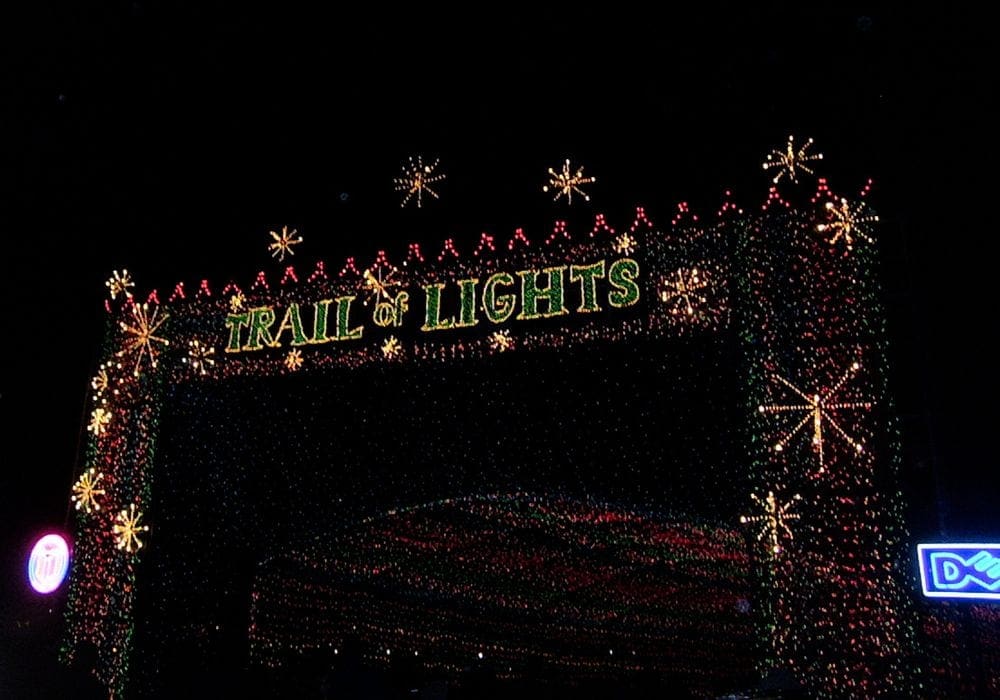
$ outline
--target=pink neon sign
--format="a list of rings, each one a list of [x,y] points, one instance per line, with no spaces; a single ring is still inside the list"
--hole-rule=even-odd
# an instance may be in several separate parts
[[[36,592],[46,594],[55,591],[65,579],[69,564],[69,550],[66,541],[60,534],[47,534],[39,539],[32,549],[28,562],[28,577],[31,585]]]

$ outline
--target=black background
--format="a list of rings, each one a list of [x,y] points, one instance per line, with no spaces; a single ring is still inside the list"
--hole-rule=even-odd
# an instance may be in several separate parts
[[[555,217],[587,229],[595,211],[605,211],[613,225],[624,226],[638,203],[663,227],[680,199],[710,217],[728,187],[744,207],[758,206],[769,185],[759,163],[790,134],[813,138],[826,157],[821,168],[835,191],[851,197],[873,176],[891,337],[891,381],[902,420],[905,484],[914,539],[988,539],[997,536],[994,506],[1000,493],[994,465],[994,213],[992,173],[997,155],[993,41],[988,20],[973,11],[896,9],[863,4],[802,10],[775,4],[746,9],[699,5],[699,11],[591,9],[563,4],[529,12],[504,4],[456,10],[378,7],[363,12],[331,5],[324,13],[199,3],[111,2],[96,9],[42,2],[4,8],[0,23],[0,201],[3,342],[0,411],[3,439],[3,654],[0,688],[21,696],[51,665],[61,598],[40,601],[28,593],[22,566],[28,543],[41,528],[63,526],[103,327],[104,281],[113,269],[129,268],[141,289],[170,290],[176,281],[251,279],[256,270],[281,271],[266,253],[267,231],[288,223],[306,237],[292,262],[325,258],[332,269],[348,254],[368,261],[380,247],[400,258],[412,239],[434,252],[447,236],[468,251],[484,229],[503,239],[518,225],[541,236]],[[391,182],[406,155],[441,156],[442,200],[401,212]],[[546,170],[567,156],[598,177],[589,203],[568,208],[539,192]]]

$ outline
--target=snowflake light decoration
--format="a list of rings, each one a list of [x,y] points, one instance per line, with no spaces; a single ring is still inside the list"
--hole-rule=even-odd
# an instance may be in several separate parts
[[[235,313],[244,307],[246,299],[242,292],[238,291],[230,297],[229,302],[230,310]]]
[[[298,349],[291,349],[285,357],[284,363],[288,370],[292,371],[296,371],[300,369],[303,363],[303,359],[301,353]]]
[[[131,299],[133,295],[131,291],[134,285],[129,273],[125,268],[121,272],[114,270],[111,277],[104,283],[109,290],[112,301],[121,295],[126,298]]]
[[[438,199],[439,195],[430,185],[446,178],[445,174],[441,173],[435,174],[434,172],[440,162],[438,158],[430,165],[423,165],[422,156],[418,156],[408,158],[408,163],[402,166],[402,176],[394,179],[396,191],[405,193],[400,206],[405,207],[415,195],[417,208],[422,208],[422,199],[424,192]]]
[[[95,435],[102,435],[106,432],[107,428],[111,421],[112,416],[111,412],[102,407],[98,407],[91,412],[91,417],[87,427],[88,430]]]
[[[711,286],[707,279],[695,268],[690,269],[678,268],[672,277],[663,278],[660,296],[661,302],[667,305],[671,314],[693,316],[696,310],[696,304],[702,304],[707,303],[707,298],[698,292]]]
[[[570,159],[565,159],[560,173],[551,168],[548,169],[549,183],[542,188],[544,193],[552,189],[555,193],[553,201],[558,200],[560,196],[565,196],[568,204],[572,204],[572,195],[575,191],[587,202],[591,198],[579,187],[595,182],[596,178],[583,176],[583,166],[578,167],[574,173],[571,169]]]
[[[850,378],[856,374],[861,366],[859,362],[854,362],[828,392],[809,395],[780,375],[773,374],[771,380],[788,388],[803,400],[803,404],[773,404],[761,405],[757,408],[761,414],[787,412],[804,413],[802,419],[776,442],[772,448],[777,452],[782,452],[789,443],[808,423],[812,422],[812,433],[811,444],[818,457],[819,466],[818,473],[825,472],[823,423],[827,423],[849,445],[857,452],[864,452],[863,444],[849,435],[833,416],[833,411],[844,409],[871,409],[871,402],[838,402],[833,400],[838,392]]]
[[[870,244],[874,244],[869,224],[879,222],[878,216],[871,213],[863,201],[859,201],[853,208],[845,198],[841,198],[839,204],[832,202],[827,202],[825,206],[831,217],[830,221],[818,225],[816,230],[822,233],[829,231],[834,234],[827,242],[833,246],[842,238],[848,251],[852,251],[855,237],[860,238]]]
[[[203,376],[208,374],[208,368],[214,366],[216,360],[212,357],[215,352],[215,348],[202,343],[197,339],[193,339],[189,341],[188,354],[182,361],[187,364],[195,371]]]
[[[269,233],[273,240],[268,246],[272,257],[276,257],[280,261],[284,261],[285,254],[294,255],[292,246],[297,245],[303,242],[303,238],[297,234],[297,230],[293,229],[289,230],[288,226],[283,226],[280,234],[274,231],[270,231]]]
[[[777,149],[768,154],[765,161],[762,165],[765,171],[774,168],[779,169],[772,181],[775,185],[786,175],[792,183],[798,183],[798,170],[810,174],[815,173],[804,163],[823,159],[822,153],[810,154],[806,153],[813,143],[813,139],[809,139],[796,151],[794,145],[794,137],[790,134],[785,150]]]
[[[491,349],[498,352],[504,352],[513,348],[515,343],[513,338],[511,335],[509,330],[504,330],[500,331],[496,331],[490,335],[489,344]]]
[[[793,534],[788,525],[788,521],[799,519],[800,515],[789,512],[795,502],[801,500],[801,495],[795,494],[790,501],[781,504],[773,491],[769,491],[767,497],[762,499],[755,493],[750,494],[752,499],[763,509],[763,513],[749,516],[741,516],[740,522],[744,524],[760,523],[760,528],[756,540],[761,541],[767,538],[771,554],[777,556],[782,550],[780,540],[783,533],[789,540],[793,539]]]
[[[155,308],[150,316],[148,303],[131,305],[132,323],[123,321],[119,324],[121,328],[127,335],[126,346],[115,355],[119,357],[130,353],[134,354],[136,359],[133,371],[133,376],[139,376],[143,359],[147,358],[151,368],[156,368],[158,363],[156,357],[159,350],[158,345],[167,346],[169,341],[155,335],[157,331],[169,317],[166,313],[158,317],[159,309]]]
[[[143,544],[139,537],[140,533],[148,531],[148,526],[139,524],[142,517],[142,511],[137,511],[134,502],[127,510],[123,510],[118,513],[112,528],[113,533],[118,550],[124,549],[127,553],[133,553],[142,548]]]
[[[638,241],[627,232],[625,232],[618,236],[615,240],[613,247],[616,253],[628,255],[632,254],[638,245]]]
[[[92,467],[83,472],[72,488],[71,501],[75,503],[76,510],[83,510],[89,515],[92,511],[100,511],[100,506],[97,497],[105,494],[104,490],[98,487],[99,483],[103,477],[102,473],[96,472],[96,468]]]
[[[381,345],[381,352],[386,359],[394,359],[400,356],[402,352],[402,346],[397,338],[393,336],[389,336],[385,342]]]

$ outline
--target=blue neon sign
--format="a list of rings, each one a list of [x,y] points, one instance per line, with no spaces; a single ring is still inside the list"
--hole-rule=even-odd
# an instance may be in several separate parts
[[[995,600],[1000,599],[1000,544],[918,544],[918,557],[923,593],[926,597],[980,599]]]

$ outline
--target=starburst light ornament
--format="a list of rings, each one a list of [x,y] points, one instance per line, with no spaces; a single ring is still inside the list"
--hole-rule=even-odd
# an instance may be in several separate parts
[[[773,449],[777,452],[782,452],[796,435],[808,424],[812,424],[811,445],[817,455],[819,466],[818,473],[822,474],[825,470],[824,448],[826,440],[823,429],[824,423],[830,426],[851,448],[860,453],[864,451],[863,443],[849,435],[834,417],[834,411],[845,409],[871,409],[871,402],[857,401],[844,402],[835,400],[836,394],[861,368],[860,362],[853,362],[831,389],[809,395],[780,375],[773,374],[771,378],[774,382],[787,388],[804,401],[799,404],[765,404],[758,407],[760,413],[765,414],[790,412],[803,414],[803,417],[774,444]]]
[[[421,208],[424,192],[435,198],[439,198],[438,193],[430,186],[446,178],[446,174],[434,172],[440,162],[438,158],[430,165],[423,165],[422,156],[408,158],[408,163],[402,166],[402,176],[394,179],[395,191],[405,193],[400,206],[405,207],[410,201],[415,199],[417,208]]]
[[[707,303],[707,297],[700,293],[711,286],[697,268],[678,268],[671,276],[663,279],[661,286],[660,299],[668,308],[671,314],[691,316],[695,314],[698,305]]]
[[[813,175],[814,171],[805,164],[811,161],[822,160],[823,156],[821,153],[812,154],[806,153],[813,144],[813,139],[808,139],[797,151],[794,146],[794,137],[790,134],[785,150],[777,149],[768,154],[763,165],[763,170],[778,169],[772,181],[775,185],[785,176],[792,182],[797,184],[799,171]]]
[[[139,524],[142,517],[142,511],[137,511],[134,502],[127,510],[123,510],[118,513],[112,528],[112,532],[118,549],[122,549],[131,554],[142,548],[143,544],[138,534],[149,531],[149,526]]]
[[[751,497],[764,512],[749,516],[741,516],[740,522],[744,524],[759,524],[760,528],[757,537],[758,541],[768,540],[770,553],[775,556],[781,553],[782,547],[780,541],[783,534],[789,540],[794,539],[792,531],[788,525],[789,521],[798,519],[800,515],[789,512],[795,502],[801,500],[801,496],[797,493],[787,502],[781,503],[773,491],[769,491],[766,497],[762,499],[756,493],[750,493]]]
[[[304,361],[300,351],[297,349],[291,349],[285,357],[284,363],[288,370],[292,371],[296,371],[300,369]]]
[[[816,226],[818,232],[832,232],[833,236],[827,241],[831,245],[835,245],[842,239],[847,251],[852,251],[856,237],[870,244],[875,244],[869,224],[879,222],[878,216],[870,212],[864,202],[860,201],[852,207],[845,198],[841,198],[838,203],[828,201],[825,206],[831,220]]]
[[[295,255],[291,247],[303,243],[303,238],[297,234],[297,230],[293,229],[289,230],[288,226],[283,226],[280,234],[274,231],[270,231],[269,233],[273,240],[267,247],[271,252],[272,257],[276,257],[280,261],[284,261],[285,255]]]
[[[120,295],[125,297],[131,299],[133,295],[131,289],[135,286],[131,278],[128,270],[124,269],[120,272],[114,269],[112,276],[104,283],[108,288],[112,300],[114,300]]]
[[[381,347],[381,351],[386,359],[394,359],[400,356],[402,352],[402,346],[398,339],[390,335]]]
[[[596,178],[583,176],[583,166],[578,167],[575,172],[571,168],[570,159],[565,159],[561,171],[557,173],[553,168],[548,168],[549,181],[547,185],[543,186],[543,192],[554,191],[553,202],[565,195],[568,204],[572,204],[572,196],[574,192],[582,196],[585,201],[589,201],[590,197],[582,190],[581,186],[595,182]]]
[[[71,500],[75,505],[76,510],[82,510],[88,514],[101,509],[98,497],[105,494],[104,489],[99,488],[99,483],[103,478],[103,474],[96,471],[96,468],[92,467],[83,472],[73,487]]]
[[[129,353],[135,356],[133,375],[139,377],[144,359],[148,362],[151,368],[157,368],[157,355],[162,346],[168,346],[170,341],[155,335],[158,330],[169,317],[167,314],[159,315],[159,308],[154,308],[150,315],[148,303],[131,305],[132,322],[120,321],[120,328],[125,332],[127,337],[124,349],[117,353],[118,358]]]

